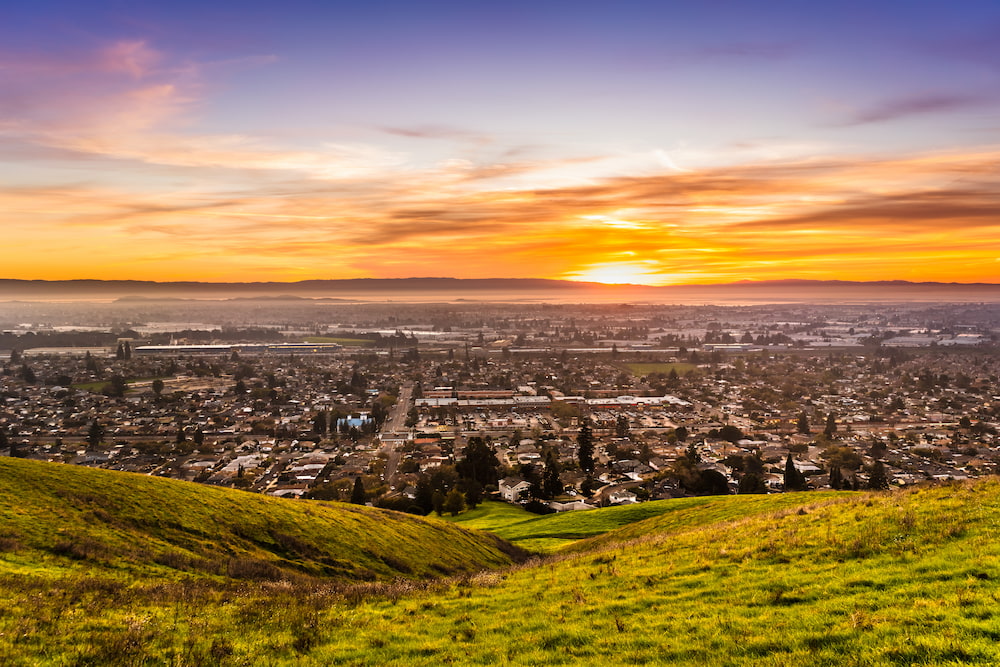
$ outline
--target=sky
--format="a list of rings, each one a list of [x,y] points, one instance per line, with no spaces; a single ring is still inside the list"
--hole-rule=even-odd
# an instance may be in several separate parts
[[[548,278],[666,285],[785,279],[1000,282],[1000,2],[991,1],[653,1],[357,2],[285,0],[281,2],[38,0],[4,6],[0,38],[0,278],[249,281],[436,276],[467,278]]]

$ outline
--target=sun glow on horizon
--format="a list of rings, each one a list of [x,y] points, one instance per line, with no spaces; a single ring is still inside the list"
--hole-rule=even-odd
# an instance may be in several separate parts
[[[582,282],[595,282],[613,285],[633,284],[638,285],[664,285],[670,283],[669,276],[653,271],[650,267],[642,263],[628,262],[608,263],[594,264],[582,269],[565,274],[563,278],[568,280]]]

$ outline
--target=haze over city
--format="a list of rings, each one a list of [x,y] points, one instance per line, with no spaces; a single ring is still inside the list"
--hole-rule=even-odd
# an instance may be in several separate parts
[[[37,2],[7,6],[0,33],[0,217],[5,236],[0,252],[3,278],[244,281],[445,276],[464,278],[546,278],[657,285],[786,279],[996,282],[1000,279],[998,214],[999,7],[993,2],[691,3],[501,3],[294,2],[199,3]]]

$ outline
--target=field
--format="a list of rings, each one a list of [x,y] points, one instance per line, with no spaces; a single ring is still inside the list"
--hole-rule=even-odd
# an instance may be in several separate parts
[[[675,370],[678,375],[682,376],[689,372],[697,369],[697,366],[693,364],[680,362],[674,363],[646,363],[638,362],[636,363],[623,363],[622,366],[635,376],[638,377],[646,376],[655,373],[669,374],[671,370]]]
[[[0,461],[0,664],[432,665],[447,664],[549,665],[574,664],[793,665],[997,664],[1000,660],[1000,539],[1000,482],[990,480],[884,493],[817,493],[699,498],[541,517],[489,503],[464,516],[464,526],[488,527],[522,541],[555,534],[569,545],[554,555],[515,566],[498,550],[489,569],[454,576],[435,569],[461,541],[463,554],[486,553],[501,543],[481,532],[466,533],[444,520],[406,518],[369,509],[266,498],[235,492],[184,484],[100,471],[109,478],[64,479],[69,466]],[[281,578],[253,579],[181,570],[147,560],[160,540],[179,548],[172,521],[184,527],[194,553],[216,542],[220,554],[248,549],[259,558],[281,559],[260,529],[277,527],[313,544],[313,565],[280,564]],[[368,564],[372,582],[317,573],[324,548]],[[387,550],[414,570],[401,580],[382,573],[370,558],[384,563]],[[121,504],[80,495],[110,484]],[[90,533],[105,546],[75,553],[72,545]],[[148,519],[147,493],[153,506],[171,502]],[[364,543],[349,554],[346,544]]]

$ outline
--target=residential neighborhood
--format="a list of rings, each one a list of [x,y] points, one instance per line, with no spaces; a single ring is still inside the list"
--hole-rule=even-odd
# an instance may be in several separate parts
[[[67,305],[28,305],[3,320],[0,341],[0,454],[115,469],[279,495],[349,501],[361,487],[364,502],[412,512],[441,511],[450,491],[459,489],[463,506],[489,498],[528,504],[538,511],[563,511],[708,493],[763,493],[826,488],[887,488],[995,474],[999,460],[1000,357],[997,353],[1000,309],[980,304],[710,306],[441,304],[355,304],[323,309],[299,303],[217,306],[165,304],[154,321],[131,305],[79,312]]]

